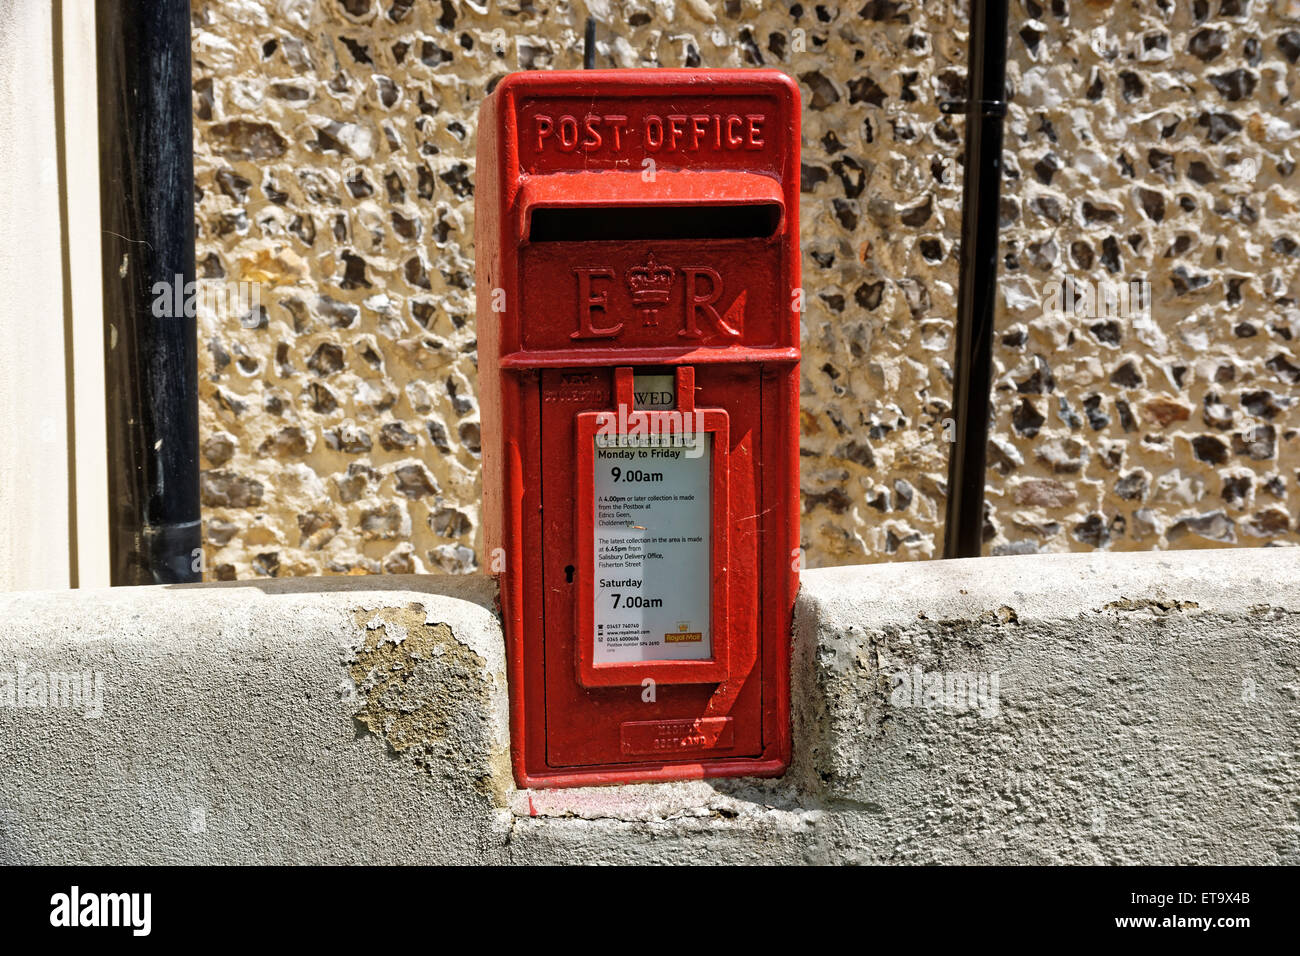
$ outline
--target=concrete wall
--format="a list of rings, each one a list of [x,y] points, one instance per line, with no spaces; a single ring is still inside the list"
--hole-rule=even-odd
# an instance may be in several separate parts
[[[200,316],[207,560],[212,578],[474,569],[481,562],[472,233],[476,108],[497,79],[512,70],[580,67],[583,19],[597,18],[599,66],[776,67],[799,79],[804,100],[801,222],[806,293],[802,410],[802,539],[811,566],[926,558],[941,553],[960,219],[962,118],[941,115],[940,102],[964,95],[968,1],[764,2],[757,0],[540,0],[522,4],[437,0],[193,0],[199,275],[264,283],[265,321],[206,311]],[[1109,0],[1017,0],[1012,4],[1000,287],[987,548],[997,552],[1177,549],[1299,541],[1300,411],[1293,400],[1300,373],[1300,170],[1300,5],[1293,0],[1116,2]],[[1049,310],[1053,286],[1150,281],[1150,316],[1085,308],[1064,316]]]
[[[297,862],[548,861],[1211,862],[1300,863],[1297,670],[1300,666],[1300,559],[1292,549],[1183,554],[1069,555],[834,569],[807,573],[798,609],[795,656],[796,762],[786,778],[529,792],[513,789],[507,764],[505,664],[490,582],[478,577],[372,577],[0,596],[0,862]],[[931,681],[968,673],[970,689],[957,700]]]

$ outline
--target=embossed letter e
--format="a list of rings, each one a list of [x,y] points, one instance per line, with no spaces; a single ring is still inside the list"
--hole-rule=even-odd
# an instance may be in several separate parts
[[[576,268],[572,271],[577,276],[578,294],[578,330],[571,333],[571,339],[607,338],[615,336],[622,328],[623,323],[619,322],[609,327],[596,327],[593,323],[593,313],[598,309],[603,311],[607,310],[607,294],[604,292],[592,293],[592,279],[611,279],[615,276],[612,271],[602,268]]]

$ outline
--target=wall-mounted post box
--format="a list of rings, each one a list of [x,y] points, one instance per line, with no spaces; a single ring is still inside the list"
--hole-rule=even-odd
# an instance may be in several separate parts
[[[488,564],[499,576],[509,664],[512,748],[516,779],[525,787],[734,775],[777,775],[790,761],[789,640],[798,569],[799,149],[800,108],[797,85],[776,71],[594,70],[505,76],[480,109],[476,188],[478,346],[483,435],[484,528]]]

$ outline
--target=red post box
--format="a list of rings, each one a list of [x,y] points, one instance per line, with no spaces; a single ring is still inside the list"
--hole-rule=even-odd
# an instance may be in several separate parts
[[[777,71],[595,70],[510,74],[491,93],[480,112],[476,190],[478,345],[483,435],[484,529],[490,569],[499,574],[510,676],[512,757],[519,785],[545,786],[782,773],[789,762],[789,641],[798,567],[799,153],[798,86]]]

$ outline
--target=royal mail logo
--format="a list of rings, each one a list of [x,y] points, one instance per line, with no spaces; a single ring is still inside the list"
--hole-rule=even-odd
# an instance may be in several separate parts
[[[702,632],[677,632],[665,634],[665,642],[670,643],[699,643],[703,641],[703,636]]]
[[[673,267],[661,263],[651,251],[645,262],[628,268],[623,276],[628,303],[639,313],[642,327],[658,327],[660,312],[670,304],[677,277],[681,277],[684,288],[677,338],[699,340],[714,334],[736,339],[742,335],[748,290],[739,290],[724,312],[719,308],[726,292],[723,277],[715,268],[704,266]],[[611,322],[611,313],[619,311],[619,303],[611,300],[617,273],[611,268],[574,268],[577,290],[577,329],[570,334],[573,340],[615,338],[624,328],[624,321]]]

